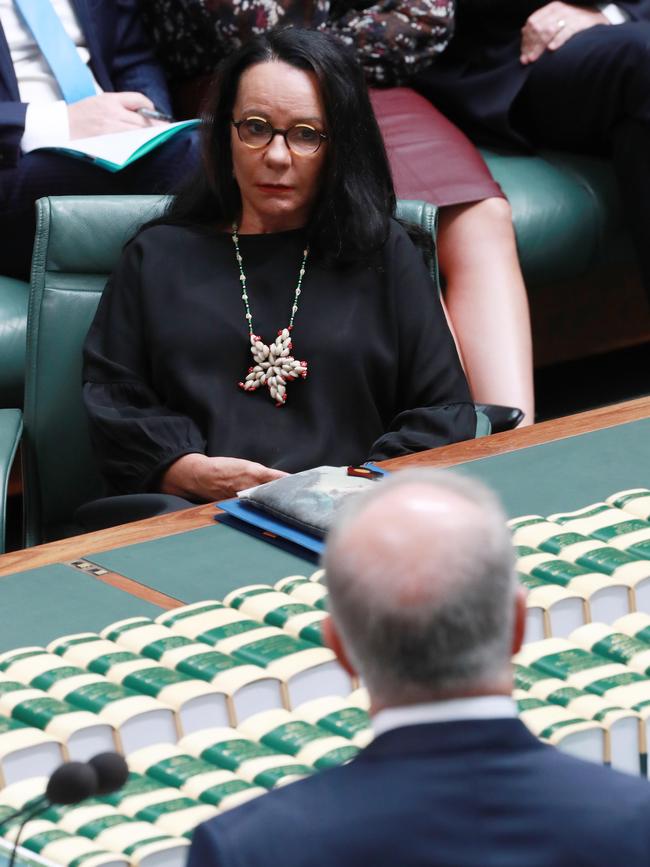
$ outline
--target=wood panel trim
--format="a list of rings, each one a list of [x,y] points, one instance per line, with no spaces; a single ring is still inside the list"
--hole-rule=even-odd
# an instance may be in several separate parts
[[[118,573],[106,569],[91,561],[81,557],[65,564],[83,573],[92,575],[96,579],[145,601],[168,610],[183,606],[185,602],[169,596]]]

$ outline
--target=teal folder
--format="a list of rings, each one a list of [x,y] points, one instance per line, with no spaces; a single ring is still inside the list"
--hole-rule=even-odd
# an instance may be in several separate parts
[[[32,150],[48,150],[90,162],[110,172],[118,172],[160,146],[173,136],[183,131],[197,126],[201,121],[194,119],[163,126],[155,126],[135,129],[129,131],[73,140],[67,146],[42,146]]]

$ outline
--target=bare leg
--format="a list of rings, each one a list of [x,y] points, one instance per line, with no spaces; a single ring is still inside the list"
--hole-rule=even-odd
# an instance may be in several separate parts
[[[509,204],[505,199],[495,197],[472,203],[441,208],[438,238],[438,253],[441,271],[446,282],[445,302],[473,397],[478,402],[517,406],[525,412],[524,425],[534,423],[534,405],[532,362],[532,347],[527,296],[518,260]]]

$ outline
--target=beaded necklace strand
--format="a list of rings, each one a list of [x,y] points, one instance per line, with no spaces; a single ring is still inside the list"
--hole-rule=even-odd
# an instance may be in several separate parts
[[[266,344],[254,332],[246,279],[239,247],[238,225],[232,223],[232,237],[242,290],[242,298],[244,305],[250,340],[250,349],[255,365],[249,368],[245,380],[238,383],[239,387],[248,392],[252,392],[265,385],[269,388],[270,397],[276,402],[276,406],[283,406],[286,401],[286,383],[299,377],[306,378],[308,370],[308,362],[296,360],[291,354],[292,344],[290,335],[298,308],[309,250],[308,245],[304,250],[288,325],[279,331],[274,343]]]

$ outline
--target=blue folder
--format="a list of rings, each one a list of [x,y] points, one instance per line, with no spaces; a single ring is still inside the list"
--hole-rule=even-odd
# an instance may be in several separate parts
[[[232,520],[228,521],[229,526],[248,531],[257,530],[258,537],[273,543],[279,539],[290,543],[316,556],[320,556],[324,548],[324,539],[304,531],[254,506],[237,498],[233,498],[215,504]],[[362,466],[385,475],[387,471],[372,463],[368,462]],[[217,515],[214,520],[219,521],[221,516]]]

